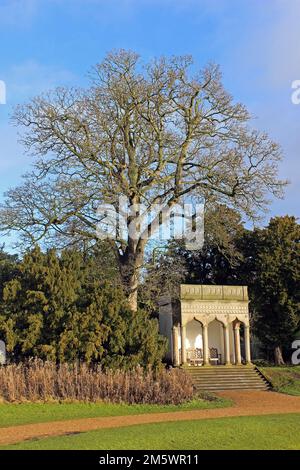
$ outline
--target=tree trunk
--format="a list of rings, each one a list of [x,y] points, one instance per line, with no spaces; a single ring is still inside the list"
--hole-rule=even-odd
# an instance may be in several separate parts
[[[138,283],[139,285],[138,279],[139,277],[137,272],[135,276],[134,274],[130,280],[130,282],[128,288],[128,302],[130,307],[132,311],[136,312],[138,307]]]
[[[136,312],[138,307],[138,289],[140,278],[140,270],[142,266],[143,260],[143,251],[128,254],[128,251],[125,256],[121,257],[120,264],[120,272],[124,289],[128,300],[129,305],[132,311]]]
[[[276,346],[274,350],[274,356],[275,364],[279,366],[285,364],[282,353],[282,349],[281,346]]]

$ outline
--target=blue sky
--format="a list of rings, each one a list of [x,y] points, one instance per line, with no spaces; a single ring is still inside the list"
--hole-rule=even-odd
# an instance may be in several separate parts
[[[242,101],[253,115],[255,127],[269,132],[273,139],[281,143],[285,158],[280,167],[280,175],[292,181],[283,201],[273,201],[270,207],[270,215],[288,214],[299,216],[299,190],[300,106],[293,105],[291,99],[291,82],[300,78],[300,0],[0,0],[0,79],[7,83],[7,105],[0,105],[0,193],[19,183],[21,174],[29,168],[30,160],[17,142],[17,130],[9,123],[9,116],[14,105],[57,85],[87,85],[86,74],[92,65],[101,61],[106,52],[114,48],[128,48],[139,52],[146,60],[159,55],[169,55],[192,54],[198,67],[212,61],[220,64],[226,88],[232,93],[236,100]]]

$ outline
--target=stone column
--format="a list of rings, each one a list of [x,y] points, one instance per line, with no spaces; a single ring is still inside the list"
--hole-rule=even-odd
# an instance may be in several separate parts
[[[203,361],[204,365],[208,365],[209,363],[209,356],[208,337],[208,325],[204,324],[202,328],[203,338],[202,336],[203,344]]]
[[[250,330],[249,326],[245,325],[244,329],[245,341],[245,350],[246,362],[247,364],[251,364],[251,357],[250,340]]]
[[[224,325],[224,337],[225,355],[225,365],[230,365],[230,348],[229,329],[229,325],[227,324],[228,325]]]
[[[182,365],[183,365],[187,363],[186,350],[186,325],[181,325],[181,361]]]
[[[179,366],[179,357],[178,338],[178,328],[177,326],[173,326],[172,332],[173,346],[173,365],[175,366]]]
[[[241,357],[241,353],[240,334],[240,323],[237,322],[234,326],[234,331],[235,349],[235,355],[236,365],[241,365],[242,361]]]

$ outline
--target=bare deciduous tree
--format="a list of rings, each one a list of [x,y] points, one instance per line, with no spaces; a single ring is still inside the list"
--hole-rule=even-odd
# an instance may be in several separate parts
[[[96,210],[99,204],[108,203],[117,207],[119,195],[126,196],[133,207],[142,203],[148,208],[157,203],[169,207],[192,197],[208,205],[219,203],[227,204],[252,217],[265,206],[267,192],[280,197],[284,183],[277,179],[277,163],[280,158],[280,149],[266,135],[251,129],[249,125],[249,115],[244,106],[233,103],[232,98],[223,88],[218,67],[211,65],[194,76],[190,73],[191,57],[162,58],[145,65],[141,64],[137,54],[122,50],[110,54],[92,70],[90,89],[82,90],[61,88],[33,99],[27,105],[17,107],[14,117],[15,122],[25,128],[22,140],[27,150],[34,155],[34,172],[25,176],[23,185],[7,192],[7,200],[1,211],[1,228],[6,231],[15,230],[20,231],[27,242],[34,243],[43,238],[52,243],[94,242],[96,238],[96,226],[99,221]],[[144,232],[138,239],[112,240],[132,309],[136,308],[139,271],[142,264],[147,237]],[[127,222],[139,224],[138,210],[132,213]],[[158,226],[161,220],[158,216],[154,222]]]

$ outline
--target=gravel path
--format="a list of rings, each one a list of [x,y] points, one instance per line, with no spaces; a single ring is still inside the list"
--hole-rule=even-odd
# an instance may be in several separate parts
[[[89,431],[99,429],[112,428],[143,424],[166,422],[189,420],[211,419],[227,417],[259,415],[293,413],[300,413],[300,397],[294,397],[273,392],[257,391],[225,391],[218,394],[222,396],[233,400],[234,404],[232,407],[215,409],[144,414],[140,415],[132,415],[116,417],[103,417],[80,419],[13,426],[13,427],[0,428],[0,445],[7,445],[30,439],[43,438],[51,436],[69,434]]]

